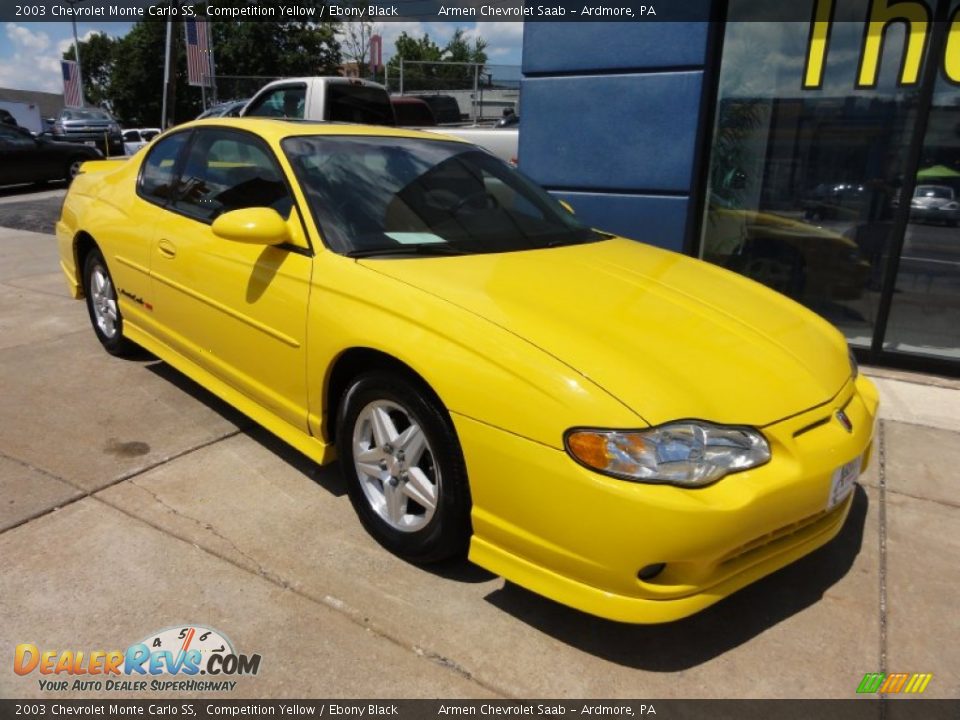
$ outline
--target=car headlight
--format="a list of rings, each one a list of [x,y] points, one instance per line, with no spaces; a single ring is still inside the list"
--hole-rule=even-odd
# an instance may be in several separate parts
[[[711,483],[730,473],[741,471],[766,463],[770,458],[769,444],[759,431],[741,426],[727,426],[693,420],[673,422],[645,430],[613,430],[578,428],[568,430],[564,437],[566,450],[576,461],[592,470],[614,477],[641,482],[673,484],[684,487],[700,487]]]

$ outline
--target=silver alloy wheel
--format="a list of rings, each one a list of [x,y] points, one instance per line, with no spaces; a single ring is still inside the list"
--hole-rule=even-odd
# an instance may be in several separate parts
[[[438,503],[441,484],[439,468],[423,429],[409,411],[394,402],[378,399],[364,407],[355,420],[352,440],[355,469],[365,496],[373,511],[391,527],[402,532],[415,532],[424,528],[434,516]]]
[[[116,298],[110,277],[103,265],[98,262],[94,266],[90,278],[90,287],[91,305],[97,326],[103,335],[108,339],[113,339],[117,332],[118,313]]]
[[[75,160],[70,163],[68,170],[68,179],[72,179],[76,177],[79,173],[81,165],[86,161],[84,160]]]

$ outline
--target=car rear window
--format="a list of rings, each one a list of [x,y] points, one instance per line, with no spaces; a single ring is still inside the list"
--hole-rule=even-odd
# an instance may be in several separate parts
[[[393,108],[385,91],[381,88],[343,83],[329,83],[327,93],[327,99],[329,110],[329,120],[364,124],[387,125],[394,125],[395,121]]]

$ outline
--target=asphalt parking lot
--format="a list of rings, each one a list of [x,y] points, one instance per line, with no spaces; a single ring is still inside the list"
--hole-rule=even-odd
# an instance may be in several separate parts
[[[850,519],[839,537],[825,548],[690,619],[663,626],[626,626],[590,617],[547,601],[467,563],[422,569],[397,560],[365,534],[352,510],[336,467],[320,469],[180,374],[147,355],[121,361],[103,352],[89,327],[85,306],[70,299],[59,270],[50,219],[59,207],[62,190],[0,192],[0,524],[0,647],[8,659],[0,673],[0,698],[84,695],[40,691],[36,675],[17,677],[8,662],[16,644],[30,642],[47,649],[121,649],[161,629],[190,622],[220,629],[244,652],[263,656],[259,675],[240,679],[231,697],[631,697],[852,697],[865,672],[933,672],[926,697],[960,697],[960,617],[955,608],[960,579],[960,512],[955,468],[960,467],[960,382],[881,372],[882,417],[872,467],[861,480]]]

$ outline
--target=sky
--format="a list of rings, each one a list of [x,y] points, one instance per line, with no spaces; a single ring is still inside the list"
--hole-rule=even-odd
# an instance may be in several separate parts
[[[63,51],[72,45],[72,29],[70,22],[23,23],[4,22],[0,34],[0,88],[62,92],[62,84],[59,63]],[[439,45],[444,45],[457,27],[463,27],[470,39],[479,33],[488,43],[486,51],[489,63],[519,65],[521,60],[522,22],[449,23],[443,22],[381,22],[379,29],[383,39],[384,62],[393,55],[395,39],[403,32],[419,37],[425,32]],[[94,32],[102,32],[115,37],[124,35],[131,29],[133,23],[95,23],[79,22],[76,30],[82,40]],[[218,67],[218,71],[228,74],[228,69]]]

